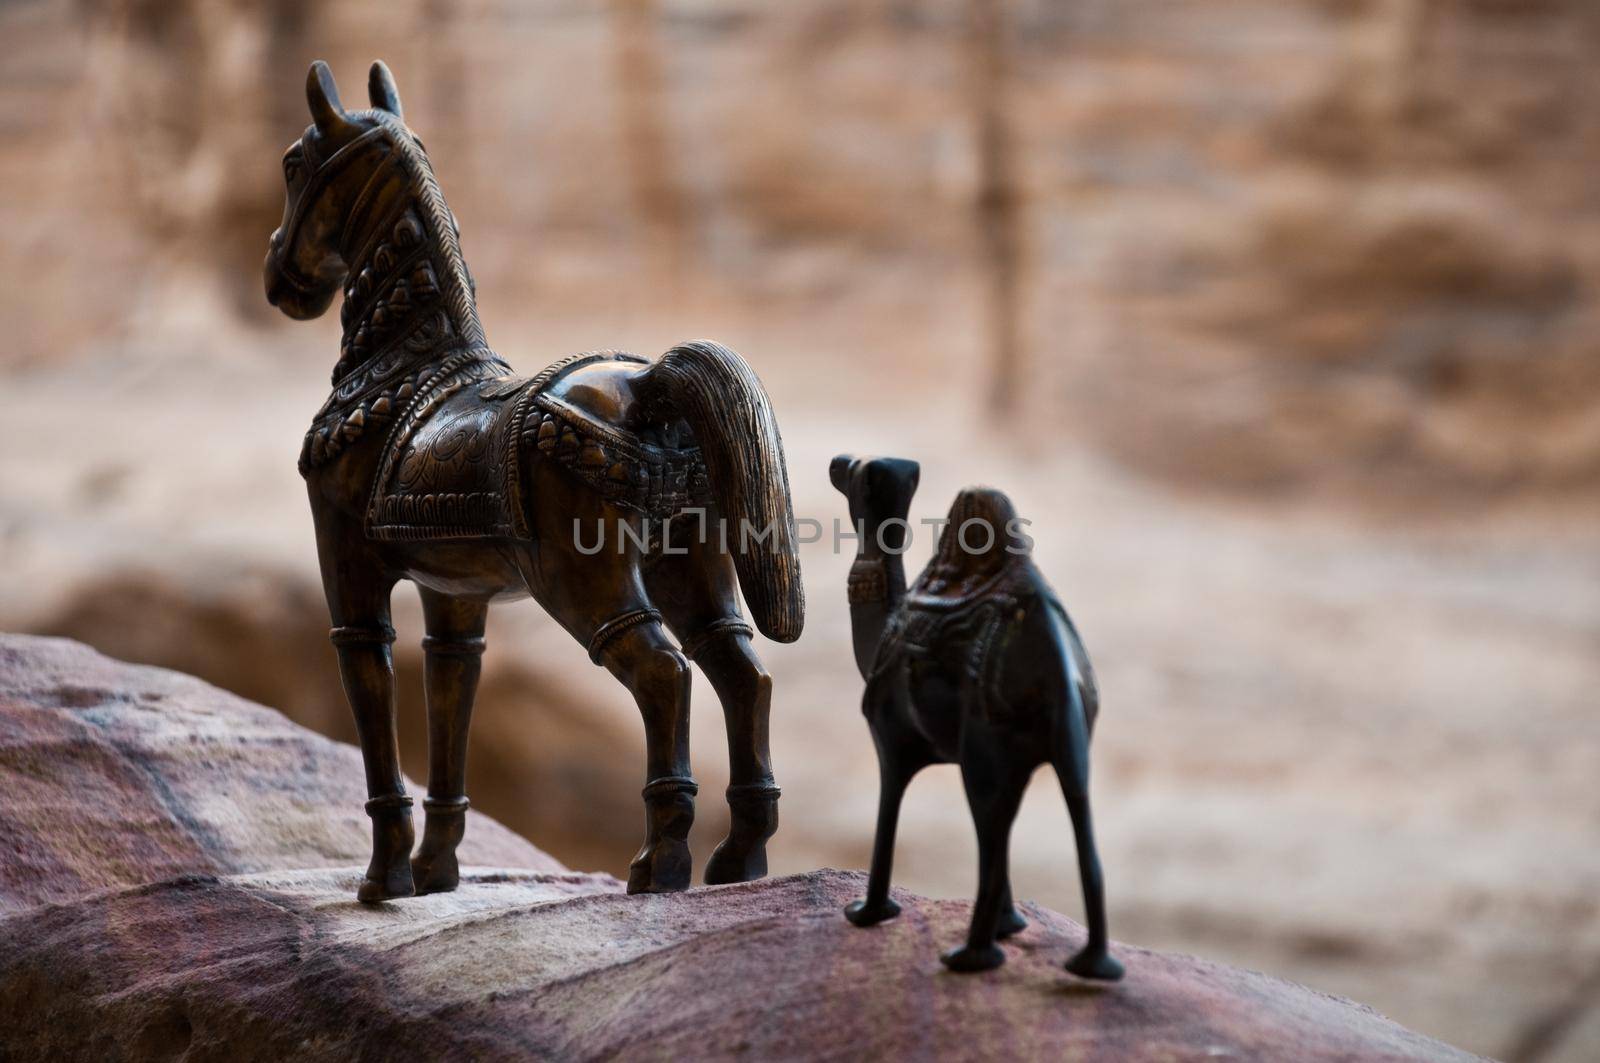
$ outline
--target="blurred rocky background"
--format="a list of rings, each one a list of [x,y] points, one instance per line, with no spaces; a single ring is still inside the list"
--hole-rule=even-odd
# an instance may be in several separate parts
[[[905,454],[925,463],[916,516],[940,516],[960,484],[987,480],[1012,492],[1095,657],[1104,696],[1094,783],[1117,938],[1257,967],[1368,1002],[1411,1027],[1507,1060],[1590,1060],[1600,1052],[1600,206],[1600,7],[1587,0],[631,0],[587,4],[498,0],[9,0],[0,19],[0,628],[72,635],[116,656],[192,671],[341,739],[354,736],[335,676],[295,455],[335,358],[336,322],[290,323],[264,305],[258,265],[282,208],[280,154],[306,124],[302,83],[311,58],[330,60],[353,107],[372,57],[388,60],[461,224],[491,342],[525,372],[573,350],[620,345],[652,354],[687,336],[711,335],[744,352],[768,384],[784,427],[798,512],[828,524],[844,510],[825,480],[826,459],[841,449]],[[627,696],[531,604],[497,610],[475,724],[470,787],[475,803],[572,867],[621,870],[638,842],[643,741]],[[849,657],[842,555],[826,536],[804,555],[811,610],[802,642],[763,648],[776,680],[774,746],[785,797],[774,870],[865,864],[876,772]],[[975,853],[956,774],[933,769],[908,796],[897,881],[936,896],[970,897]],[[1077,912],[1070,833],[1054,784],[1041,775],[1024,808],[1013,849],[1017,893]],[[724,824],[722,721],[701,683],[695,728],[702,858]],[[422,777],[417,608],[397,594],[408,770]]]

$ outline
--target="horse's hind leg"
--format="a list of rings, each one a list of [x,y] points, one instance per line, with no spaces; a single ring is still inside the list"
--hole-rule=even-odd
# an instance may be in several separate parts
[[[643,845],[629,867],[628,893],[667,892],[688,889],[693,868],[688,843],[698,787],[691,775],[689,753],[690,670],[688,662],[665,632],[641,574],[641,555],[616,510],[598,504],[573,486],[569,477],[557,470],[534,485],[533,494],[545,503],[534,513],[536,546],[519,546],[521,569],[533,595],[555,620],[588,649],[591,660],[606,667],[633,695],[644,722],[647,762],[644,796],[647,832]],[[616,522],[615,552],[585,554],[579,549],[577,529],[604,528]]]
[[[647,836],[641,849],[630,865],[628,893],[670,892],[688,888],[693,867],[687,841],[694,814],[694,798],[698,788],[691,775],[689,757],[690,676],[688,662],[661,629],[660,624],[643,609],[615,617],[591,639],[592,653],[632,692],[644,720],[647,748],[647,783],[643,791],[647,816]],[[608,637],[607,626],[618,632]]]
[[[706,866],[704,875],[707,885],[760,879],[767,874],[766,842],[775,834],[778,824],[778,802],[781,792],[775,783],[771,767],[768,735],[772,682],[750,643],[750,630],[741,624],[713,630],[708,638],[692,646],[693,656],[716,692],[724,711],[729,751],[730,780],[726,795],[730,810],[729,836],[717,846]]]
[[[714,688],[724,713],[729,753],[729,784],[726,795],[730,810],[730,831],[708,860],[703,877],[708,885],[760,879],[767,873],[766,843],[777,831],[780,790],[775,783],[770,759],[769,728],[772,683],[751,642],[752,628],[740,617],[736,576],[730,558],[684,531],[693,523],[681,517],[672,523],[672,531],[683,552],[663,555],[644,572],[651,599],[661,604],[668,625]]]
[[[485,603],[454,598],[419,586],[427,635],[423,640],[429,748],[428,794],[424,800],[426,823],[421,846],[410,862],[418,894],[452,891],[460,882],[456,849],[464,835],[468,800],[465,794],[465,768],[470,719],[481,667],[487,607]]]

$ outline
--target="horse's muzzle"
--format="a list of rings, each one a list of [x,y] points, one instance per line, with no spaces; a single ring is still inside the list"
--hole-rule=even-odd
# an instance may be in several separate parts
[[[267,301],[291,319],[306,320],[318,317],[328,309],[338,288],[337,283],[319,291],[308,291],[295,284],[279,264],[279,235],[276,231],[263,264],[263,282]]]

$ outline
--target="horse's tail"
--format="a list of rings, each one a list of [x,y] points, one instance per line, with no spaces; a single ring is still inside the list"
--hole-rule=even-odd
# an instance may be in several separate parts
[[[792,642],[800,636],[804,619],[804,599],[785,462],[779,430],[767,396],[754,372],[736,352],[715,342],[700,340],[681,344],[668,351],[648,372],[655,400],[689,424],[705,460],[714,499],[725,522],[742,591],[761,633],[777,642]]]

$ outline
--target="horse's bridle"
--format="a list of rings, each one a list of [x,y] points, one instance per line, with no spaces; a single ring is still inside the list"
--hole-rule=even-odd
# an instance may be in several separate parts
[[[313,170],[295,203],[288,220],[282,228],[277,251],[277,269],[282,278],[303,294],[316,293],[322,286],[299,275],[290,253],[308,208],[331,178],[357,157],[366,146],[389,132],[385,124],[380,123],[337,150]],[[394,157],[392,151],[375,170],[357,199],[363,199],[368,187],[387,170]],[[302,153],[310,162],[310,154],[302,142]]]

